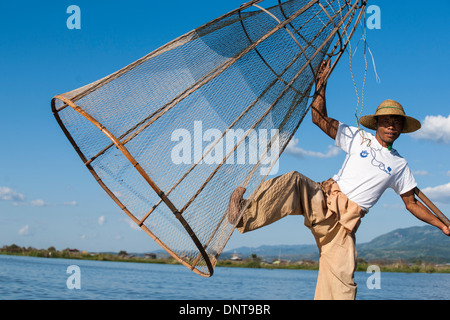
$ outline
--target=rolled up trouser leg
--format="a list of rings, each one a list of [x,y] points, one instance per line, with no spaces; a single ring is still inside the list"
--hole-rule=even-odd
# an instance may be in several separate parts
[[[237,226],[239,232],[244,233],[258,229],[271,224],[289,215],[305,215],[305,225],[309,226],[311,222],[309,218],[310,214],[315,211],[326,211],[326,202],[324,198],[323,192],[320,184],[304,176],[297,172],[292,172],[267,181],[261,185],[259,189],[250,197],[250,201],[240,221]]]

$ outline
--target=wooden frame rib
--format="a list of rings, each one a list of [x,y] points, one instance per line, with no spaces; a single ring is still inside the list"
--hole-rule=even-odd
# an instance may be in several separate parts
[[[178,261],[200,275],[207,277],[212,276],[214,271],[211,261],[203,246],[193,230],[174,205],[157,185],[153,181],[120,141],[99,122],[70,100],[61,95],[57,95],[52,100],[52,109],[54,115],[62,129],[84,163],[88,161],[77,145],[61,120],[58,113],[63,109],[56,110],[55,105],[55,101],[60,100],[84,117],[110,139],[145,180],[164,202],[180,222],[187,232],[203,257],[206,263],[209,273],[203,273],[187,262],[180,257],[157,237],[131,213],[113,193],[103,182],[90,164],[86,165],[90,172],[98,183],[125,213],[143,230],[162,247]]]

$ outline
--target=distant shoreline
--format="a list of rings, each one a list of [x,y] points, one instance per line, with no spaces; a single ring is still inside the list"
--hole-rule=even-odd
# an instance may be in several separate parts
[[[36,249],[32,248],[26,249],[13,245],[0,248],[0,255],[19,256],[59,259],[73,259],[99,261],[145,263],[176,265],[181,265],[178,261],[171,257],[165,258],[157,258],[153,253],[146,256],[134,256],[122,251],[117,254],[111,253],[90,253],[67,249],[62,251],[54,250],[54,248],[44,249]],[[277,269],[300,270],[318,270],[318,262],[312,261],[306,261],[286,262],[280,261],[273,263],[264,262],[261,258],[253,257],[239,261],[227,260],[219,260],[216,266],[221,267],[252,268]],[[403,273],[450,273],[450,265],[441,265],[420,263],[412,264],[405,261],[399,261],[394,263],[384,264],[377,264],[382,272]],[[377,263],[371,263],[359,260],[356,271],[366,272],[369,266]]]

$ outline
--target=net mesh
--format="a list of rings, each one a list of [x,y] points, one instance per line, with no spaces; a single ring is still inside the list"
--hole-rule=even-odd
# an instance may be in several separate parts
[[[238,185],[247,188],[246,196],[250,197],[269,173],[308,111],[308,102],[315,79],[315,74],[322,61],[342,54],[345,48],[344,33],[350,41],[352,22],[365,3],[361,1],[350,2],[345,0],[311,1],[301,0],[279,1],[272,6],[262,7],[263,0],[251,2],[173,41],[117,72],[82,88],[55,97],[52,101],[54,115],[85,164],[95,178],[121,209],[177,260],[202,276],[211,276],[218,258],[235,228],[227,219],[227,209],[230,196]]]

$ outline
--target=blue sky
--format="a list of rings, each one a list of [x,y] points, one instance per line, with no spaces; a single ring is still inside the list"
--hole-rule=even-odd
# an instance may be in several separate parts
[[[51,112],[50,101],[53,96],[72,90],[99,79],[127,65],[173,39],[239,6],[243,2],[238,0],[218,1],[197,0],[193,1],[51,1],[4,2],[0,13],[1,51],[0,68],[0,151],[0,246],[15,243],[22,246],[63,249],[68,247],[91,251],[119,251],[142,252],[158,250],[159,246],[144,233],[136,228],[92,178],[61,131]],[[381,30],[368,30],[368,41],[381,82],[377,84],[371,59],[369,64],[363,114],[373,113],[377,105],[386,99],[395,99],[403,104],[408,114],[421,120],[424,127],[418,135],[403,135],[394,147],[408,160],[421,189],[447,214],[450,206],[450,141],[449,80],[450,64],[447,57],[450,51],[448,16],[450,4],[447,0],[438,0],[429,6],[418,0],[406,1],[370,1],[381,8]],[[313,125],[309,114],[296,134],[294,142],[280,160],[279,174],[296,170],[317,181],[326,180],[340,169],[345,154],[332,150],[333,142]],[[405,210],[400,199],[392,190],[388,190],[377,205],[364,219],[357,235],[358,242],[366,242],[393,229],[424,225]],[[300,217],[290,217],[273,225],[246,235],[234,234],[226,248],[269,244],[308,244],[314,241]],[[350,125],[355,125],[356,96],[349,70],[349,60],[347,54],[342,59],[329,81],[327,96],[329,115]],[[81,8],[81,30],[69,30],[66,25],[68,7],[73,4]],[[364,61],[361,46],[353,59],[353,68],[360,96],[364,70]],[[352,43],[354,49],[362,33],[357,32]]]

